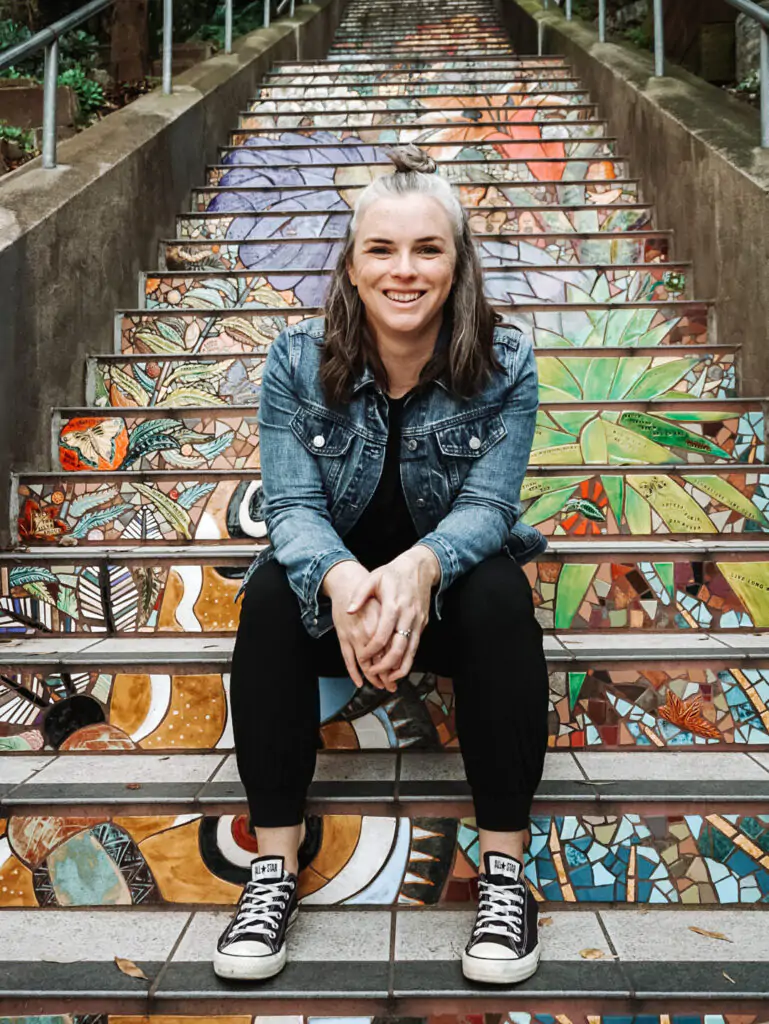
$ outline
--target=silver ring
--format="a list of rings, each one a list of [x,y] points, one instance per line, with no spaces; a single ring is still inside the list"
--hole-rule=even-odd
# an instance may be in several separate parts
[[[396,629],[396,633],[408,639],[412,633],[411,629],[402,630],[400,629]]]

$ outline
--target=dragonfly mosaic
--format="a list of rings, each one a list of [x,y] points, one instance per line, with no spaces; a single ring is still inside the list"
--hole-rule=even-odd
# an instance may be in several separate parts
[[[239,606],[234,602],[250,555],[237,559],[242,565],[224,567],[210,558],[184,559],[174,565],[171,555],[151,562],[134,558],[128,565],[60,561],[0,569],[0,633],[24,635],[36,631],[101,633],[113,628],[120,632],[189,633],[232,632],[237,629]],[[620,554],[602,561],[537,561],[524,567],[532,584],[538,620],[545,628],[561,630],[659,630],[752,629],[769,627],[769,592],[765,584],[769,561],[746,560],[748,553],[717,555],[717,561],[692,560],[650,562]],[[136,539],[163,540],[163,523],[152,505],[140,511],[138,498],[130,523]],[[25,507],[34,527],[44,516],[61,535],[68,524],[54,518],[58,507],[30,499]],[[262,523],[245,520],[232,525],[232,531],[257,533]],[[219,527],[213,512],[203,522],[213,540]],[[119,534],[114,520],[108,527],[94,528],[100,533]],[[228,562],[223,550],[220,562]],[[119,540],[128,541],[124,531]]]
[[[158,816],[150,817],[11,817],[1,824],[7,842],[1,845],[0,906],[82,906],[235,903],[249,874],[248,860],[258,849],[244,816]],[[668,816],[664,814],[534,815],[525,869],[527,881],[539,902],[599,904],[756,905],[769,899],[769,816],[714,811],[706,815]],[[478,838],[473,819],[442,817],[379,817],[343,814],[314,818],[312,832],[315,854],[299,878],[299,895],[306,906],[434,905],[469,902],[477,893]],[[344,870],[354,856],[359,867],[355,872]]]
[[[593,664],[550,670],[549,745],[552,750],[664,750],[714,748],[765,749],[769,744],[769,668],[683,663],[678,667],[652,662],[644,666],[608,667]],[[60,674],[8,667],[0,681],[0,750],[120,751],[171,752],[233,749],[228,673],[215,672],[190,674],[82,671]],[[368,686],[360,692],[350,678],[320,678],[321,744],[325,750],[458,750],[452,680],[416,671],[401,683],[395,696]]]
[[[178,396],[177,391],[191,380],[200,396],[200,404],[255,406],[258,402],[264,356],[234,355],[205,356],[197,354],[193,356],[164,356],[135,358],[111,357],[93,359],[89,364],[88,404],[100,407],[138,406],[171,408],[185,405],[189,392],[185,390]],[[644,372],[651,374],[671,360],[686,359],[686,371],[673,386],[662,392],[667,397],[730,398],[735,395],[733,351],[701,351],[684,347],[674,349],[668,346],[665,351],[643,350],[643,354],[625,359],[643,359]],[[566,366],[565,373],[576,374],[574,388],[578,378],[595,373],[605,379],[615,358],[625,355],[621,349],[613,349],[604,355],[583,356],[552,349],[540,351],[539,359],[547,371],[547,361],[557,359]],[[759,442],[757,438],[753,446],[732,454],[744,462],[757,462]],[[560,401],[582,396],[560,389]],[[745,403],[744,409],[747,413],[751,403]],[[601,370],[608,359],[610,365]]]

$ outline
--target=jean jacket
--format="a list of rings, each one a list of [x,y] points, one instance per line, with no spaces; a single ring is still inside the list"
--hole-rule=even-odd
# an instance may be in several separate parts
[[[286,568],[288,580],[299,600],[304,626],[317,638],[332,626],[330,599],[319,593],[324,576],[337,562],[353,558],[343,541],[374,495],[383,469],[388,431],[386,399],[368,366],[353,385],[351,401],[345,406],[328,406],[319,378],[324,332],[324,319],[315,317],[285,329],[271,345],[264,370],[259,413],[260,449],[264,496],[262,508],[272,546],[259,553],[246,574],[241,591],[256,567],[272,557]],[[442,570],[435,596],[435,613],[440,617],[442,594],[462,574],[485,559],[504,550],[521,564],[545,549],[547,542],[539,531],[521,522],[520,492],[533,440],[538,399],[536,362],[531,341],[511,326],[496,326],[493,348],[503,370],[495,371],[481,393],[468,400],[455,397],[438,377],[408,396],[404,406],[400,454],[401,478],[406,501],[420,541],[434,552]]]

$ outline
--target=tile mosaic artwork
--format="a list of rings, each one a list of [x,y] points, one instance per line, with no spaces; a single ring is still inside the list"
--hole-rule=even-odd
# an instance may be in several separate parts
[[[550,80],[548,72],[526,79],[515,78],[499,70],[489,69],[461,73],[448,79],[442,71],[424,71],[415,77],[372,75],[368,81],[342,79],[336,82],[307,82],[284,83],[282,75],[279,82],[274,80],[259,87],[254,103],[265,101],[279,102],[284,100],[317,102],[324,99],[355,101],[385,98],[442,98],[454,95],[466,98],[481,96],[493,96],[498,105],[501,97],[505,97],[505,104],[511,106],[529,103],[550,105],[589,101],[583,85],[578,79],[561,77]]]
[[[590,386],[595,379],[603,389],[617,371],[618,358],[571,359],[546,357],[540,361],[540,389],[559,405],[540,406],[530,461],[530,466],[610,464],[616,466],[655,463],[723,464],[729,462],[764,462],[764,420],[760,405],[747,402],[743,412],[715,407],[713,402],[692,402],[682,410],[627,408],[623,411],[603,408]],[[164,417],[151,412],[104,416],[79,415],[57,420],[59,466],[67,472],[194,469],[224,471],[260,468],[257,409],[223,411],[189,408],[168,409]],[[536,524],[549,521],[554,511],[559,520],[546,532],[574,532],[562,515],[578,511],[579,533],[623,532],[623,525],[632,532],[636,523],[622,503],[622,478],[601,480],[606,499],[602,505],[574,493],[575,479],[558,477],[554,482],[531,479],[525,485],[524,498],[536,498],[526,510],[526,521]],[[659,513],[671,532],[677,527],[670,515],[670,500],[677,500],[680,529],[685,528],[684,515],[694,532],[710,532],[708,514],[722,517],[724,533],[735,531],[735,520],[725,510],[743,514],[756,527],[764,526],[760,505],[737,471],[736,484],[709,476],[699,489],[715,488],[724,510],[681,508],[686,499],[675,488],[688,486],[670,475],[662,493],[658,475],[624,480]],[[666,388],[671,379],[694,375],[701,362],[697,356],[677,361],[661,385],[660,363],[649,357],[623,358],[623,367],[634,386],[618,384],[613,400],[640,403],[646,399],[645,391],[664,389],[663,397],[686,397],[690,392]],[[173,367],[163,404],[208,406],[220,404],[200,362]],[[120,382],[143,399],[137,378],[121,375]],[[208,366],[211,377],[228,369],[225,362]],[[768,478],[765,474],[755,480],[763,495]],[[650,521],[651,533],[664,532],[664,526]],[[747,494],[754,505],[749,510],[744,502]],[[737,533],[750,525],[739,523]],[[117,384],[111,393],[122,393]],[[579,401],[579,409],[568,408]]]
[[[519,157],[486,161],[480,159],[454,160],[441,164],[441,175],[455,185],[461,185],[485,183],[489,186],[504,182],[611,180],[631,177],[628,161],[622,158],[602,158],[584,152],[579,156],[567,156],[563,141],[542,142],[548,153],[537,156],[529,149]],[[316,186],[336,186],[341,189],[366,184],[375,177],[388,173],[389,164],[352,163],[349,158],[357,153],[356,148],[339,146],[339,160],[303,166],[301,162],[275,167],[259,166],[254,162],[257,154],[247,151],[233,151],[227,164],[208,167],[206,185],[225,187],[246,185],[250,187],[301,186],[309,188]],[[586,150],[597,147],[597,143],[576,140],[568,145]]]
[[[294,88],[352,84],[356,85],[409,84],[461,82],[467,84],[518,81],[536,82],[541,89],[544,82],[558,81],[558,87],[579,88],[579,80],[575,79],[570,68],[547,65],[509,66],[500,61],[474,62],[470,65],[441,61],[434,63],[423,62],[415,67],[406,64],[380,65],[360,70],[349,63],[345,65],[324,64],[309,71],[298,71],[291,67],[264,77],[264,88]]]
[[[221,276],[211,280],[172,278],[146,278],[146,293],[162,298],[165,304],[200,303],[197,308],[212,312],[176,310],[128,313],[119,318],[120,351],[125,354],[206,354],[265,353],[281,330],[306,318],[309,311],[300,307],[294,309],[287,299],[293,292],[283,293],[284,302],[262,308],[254,301],[252,309],[223,311],[216,294],[234,287],[255,289],[258,285],[245,275],[231,281]],[[675,303],[628,303],[622,309],[596,302],[589,308],[502,308],[503,322],[520,329],[531,338],[536,348],[652,348],[669,345],[708,345],[709,307],[705,304],[686,301]],[[264,298],[275,296],[265,288]]]
[[[223,406],[258,406],[265,357],[260,355],[210,355],[192,354],[185,356],[108,357],[94,360],[90,365],[89,404],[101,407],[140,406],[150,408],[184,406],[188,398],[200,405]],[[663,385],[662,398],[727,399],[736,396],[734,353],[669,348],[650,355],[624,356],[624,360],[643,367],[641,376],[655,374],[672,361],[678,362],[685,371],[671,387]],[[747,399],[739,408],[707,413],[707,405],[695,406],[686,418],[688,427],[711,437],[726,431],[720,444],[737,461],[751,463],[762,460],[763,446],[759,436],[762,428],[762,411]],[[605,355],[582,356],[572,351],[551,349],[544,352],[559,352],[558,356],[541,353],[539,359],[540,375],[553,362],[561,364],[553,369],[563,373],[569,389],[552,385],[552,393],[558,392],[558,402],[583,400],[586,374],[595,374],[603,380],[616,369],[616,360],[622,351],[615,348]],[[753,431],[751,442],[736,447],[727,439],[743,432],[741,424],[750,424]],[[547,411],[542,409],[543,425],[547,426]],[[702,450],[700,441],[690,451]],[[672,417],[683,417],[685,412],[677,412]],[[544,392],[548,386],[543,382],[540,387]]]
[[[457,189],[462,204],[471,210],[471,219],[477,215],[472,211],[479,207],[498,209],[513,206],[527,207],[549,205],[634,204],[640,201],[640,191],[637,180],[587,179],[586,181],[552,182],[528,182],[486,186],[482,182],[476,185],[460,185]],[[291,212],[293,204],[300,214],[308,209],[351,210],[363,186],[353,186],[342,189],[314,189],[307,195],[300,186],[292,190],[262,191],[251,189],[246,185],[238,190],[228,191],[216,188],[195,189],[192,194],[191,209],[198,212],[258,211],[263,212],[274,210]],[[487,212],[484,209],[482,226],[486,233],[492,233],[492,223],[486,222]],[[333,190],[332,205],[328,205],[329,197],[324,194]]]
[[[74,1013],[51,1014],[46,1016],[0,1017],[0,1024],[759,1024],[763,1018],[754,1014],[737,1013],[677,1013],[672,1006],[669,1014],[620,1015],[562,1012],[552,1014],[538,1010],[532,1012],[513,1010],[508,1013],[471,1013],[458,1015],[442,1013],[418,1018],[383,1017],[362,1015],[350,1016],[262,1016],[234,1015],[209,1017],[157,1015],[146,1016],[106,1015],[82,1015]]]
[[[53,907],[172,904],[233,904],[250,874],[250,860],[259,852],[245,815],[206,816],[194,813],[179,816],[47,817],[12,816],[0,822],[0,907],[23,906]],[[679,816],[628,813],[615,815],[533,815],[525,878],[538,901],[553,903],[606,903],[698,906],[766,903],[769,899],[769,816],[716,813]],[[473,818],[330,815],[313,818],[311,861],[300,875],[299,894],[307,906],[431,905],[469,902],[477,897],[478,835]]]
[[[619,414],[579,410],[549,413],[549,423],[565,423],[551,466],[533,467],[521,486],[522,520],[538,527],[547,537],[594,536],[676,537],[755,534],[768,532],[769,474],[727,464],[689,465],[657,471],[632,466],[625,470],[612,467],[610,472],[576,471],[579,463],[593,457],[599,444],[602,452],[618,453],[616,461],[631,461],[630,453],[658,443],[648,439],[652,433],[668,444],[676,457],[689,446],[715,447],[711,441],[669,419],[633,412]],[[20,542],[58,545],[66,534],[68,543],[82,546],[155,540],[169,542],[264,539],[267,531],[261,512],[262,488],[255,470],[228,470],[219,478],[200,480],[205,467],[196,474],[190,470],[145,480],[97,474],[70,473],[40,482],[24,476],[18,486],[18,534]],[[63,457],[85,470],[85,459],[113,460],[118,471],[131,442],[123,419],[81,419],[89,427],[75,431]],[[211,450],[227,439],[227,433],[208,435],[189,456],[181,454],[184,427],[177,422],[147,419],[136,443],[152,438],[166,446],[165,461],[201,457],[201,447]],[[232,459],[240,446],[251,461],[259,457],[255,442],[241,436],[233,442]],[[746,427],[736,440],[750,447],[756,435]],[[552,472],[560,457],[569,462],[562,476]]]
[[[8,666],[0,679],[0,750],[126,750],[156,752],[233,749],[229,702],[229,673],[189,674],[93,671],[48,674]],[[711,667],[706,663],[673,668],[654,665],[550,671],[549,746],[555,750],[662,750],[723,747],[755,749],[769,745],[769,668]],[[432,674],[413,672],[393,697],[368,686],[360,692],[348,677],[320,679],[321,741],[325,750],[441,750],[458,748],[452,680]]]
[[[245,567],[220,567],[203,560],[174,565],[158,564],[137,560],[128,565],[43,564],[0,569],[0,634],[31,635],[35,630],[63,632],[188,633],[230,633],[236,631],[240,607],[235,602]],[[581,631],[610,629],[659,630],[755,629],[769,627],[769,562],[732,560],[655,562],[614,558],[599,562],[533,562],[524,567],[532,584],[538,619],[544,628]],[[148,515],[133,516],[134,529],[152,538],[158,522],[151,508]]]
[[[508,81],[509,88],[471,89],[469,93],[458,89],[444,91],[439,87],[421,92],[400,90],[386,85],[378,86],[379,94],[362,95],[353,91],[346,94],[346,87],[333,88],[333,96],[326,90],[292,98],[271,95],[254,99],[249,103],[246,113],[261,115],[265,114],[314,113],[334,114],[352,111],[402,111],[443,112],[447,110],[471,110],[478,115],[476,123],[494,120],[507,120],[517,110],[555,111],[575,106],[597,107],[587,91],[573,89],[531,90],[537,84]]]
[[[424,108],[417,106],[406,109],[387,106],[384,101],[378,105],[339,110],[335,105],[330,109],[323,109],[316,103],[310,103],[310,110],[300,109],[299,102],[267,112],[262,107],[276,104],[259,104],[259,112],[253,109],[239,114],[238,129],[273,134],[282,130],[295,129],[302,134],[321,128],[326,130],[363,129],[380,126],[384,129],[417,127],[420,132],[462,126],[473,129],[474,133],[490,131],[495,133],[509,124],[507,112],[497,117],[492,110],[486,114],[485,97],[480,97],[480,109],[452,106]],[[564,105],[539,105],[532,113],[529,107],[518,107],[515,114],[519,124],[527,124],[529,138],[533,129],[545,128],[547,134],[555,127],[574,127],[582,121],[603,125],[606,133],[606,122],[599,120],[597,104],[587,102]],[[371,137],[359,136],[366,142],[376,141],[378,136]]]

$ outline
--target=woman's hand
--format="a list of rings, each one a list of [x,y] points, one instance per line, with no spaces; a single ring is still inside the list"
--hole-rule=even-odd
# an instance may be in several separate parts
[[[368,573],[368,580],[361,580],[353,593],[347,612],[355,615],[374,597],[381,606],[378,624],[374,632],[356,655],[368,679],[376,676],[388,689],[394,689],[396,681],[410,672],[423,629],[429,618],[431,589],[440,580],[440,566],[436,557],[428,547],[417,544],[386,565]],[[411,631],[407,638],[399,631]]]
[[[380,600],[372,597],[359,604],[355,612],[348,611],[352,596],[368,583],[370,574],[358,561],[347,560],[338,563],[330,569],[324,578],[322,589],[332,600],[332,616],[343,657],[349,674],[357,687],[362,687],[364,682],[359,665],[363,667],[362,652],[377,629],[381,614]],[[387,684],[367,667],[363,673],[375,687],[395,691],[395,683]]]

